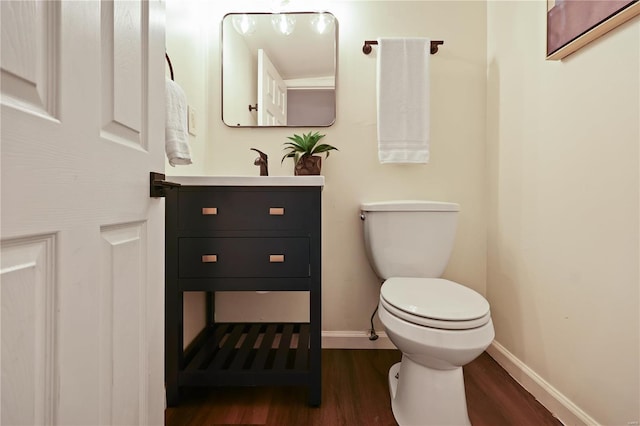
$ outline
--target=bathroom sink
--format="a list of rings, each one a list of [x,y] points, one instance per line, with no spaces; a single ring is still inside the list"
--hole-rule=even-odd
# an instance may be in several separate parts
[[[317,186],[324,187],[324,176],[166,176],[166,180],[184,185],[195,186]]]

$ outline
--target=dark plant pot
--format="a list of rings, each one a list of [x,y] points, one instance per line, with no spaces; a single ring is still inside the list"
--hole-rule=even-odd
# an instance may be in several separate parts
[[[321,169],[321,164],[322,158],[319,156],[315,156],[303,155],[298,161],[295,165],[294,170],[294,175],[320,175]]]

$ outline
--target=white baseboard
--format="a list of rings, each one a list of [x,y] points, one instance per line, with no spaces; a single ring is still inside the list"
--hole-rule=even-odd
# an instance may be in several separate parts
[[[598,426],[598,423],[564,395],[547,382],[541,377],[499,343],[494,341],[487,350],[490,356],[500,365],[525,389],[530,393],[557,418],[565,425],[570,426],[586,425],[593,426]]]
[[[384,331],[377,332],[378,339],[374,340],[369,340],[369,333],[366,331],[322,331],[322,349],[396,349],[395,345],[390,340]]]

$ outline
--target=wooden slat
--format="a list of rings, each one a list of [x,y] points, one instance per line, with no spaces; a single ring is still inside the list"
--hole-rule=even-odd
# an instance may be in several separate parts
[[[208,366],[207,370],[217,370],[222,368],[224,364],[228,357],[235,347],[242,334],[244,328],[244,324],[233,324],[231,327],[231,332],[228,336],[222,347],[215,355],[213,360],[209,366]]]
[[[252,352],[258,336],[263,325],[259,324],[252,324],[239,351],[236,354],[234,360],[230,366],[228,370],[238,370],[242,369],[250,353]]]
[[[276,329],[276,324],[269,324],[263,336],[263,341],[262,339],[261,345],[251,366],[251,370],[259,370],[263,369],[266,363],[267,357],[272,346],[275,337]]]
[[[299,370],[307,369],[308,365],[309,347],[309,340],[310,324],[300,324],[300,330],[298,336],[298,344],[296,349],[295,358],[294,369]]]
[[[276,353],[274,363],[274,370],[285,370],[286,368],[288,355],[290,351],[291,340],[294,328],[294,324],[286,324],[283,328],[280,341]]]
[[[190,363],[186,366],[185,370],[198,370],[204,368],[205,364],[212,357],[224,335],[227,332],[228,324],[221,324],[216,327],[214,332],[204,343],[201,350],[194,356]]]

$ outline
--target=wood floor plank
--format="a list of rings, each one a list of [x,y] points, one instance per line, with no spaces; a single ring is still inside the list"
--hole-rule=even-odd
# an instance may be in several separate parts
[[[465,368],[465,376],[466,392],[470,418],[473,424],[478,426],[485,425],[511,425],[516,424],[524,426],[535,426],[562,425],[559,421],[555,418],[530,394],[524,389],[486,353]]]
[[[287,426],[311,425],[316,426],[396,426],[391,409],[388,381],[388,369],[402,358],[400,352],[395,350],[354,350],[324,349],[322,353],[322,403],[320,407],[309,407],[308,402],[308,390],[303,387],[196,388],[184,390],[180,406],[167,408],[165,415],[165,425],[170,426],[205,425],[210,426],[235,425]],[[466,391],[470,419],[474,426],[547,425],[561,426],[560,422],[509,376],[488,354],[484,354],[464,368]]]

